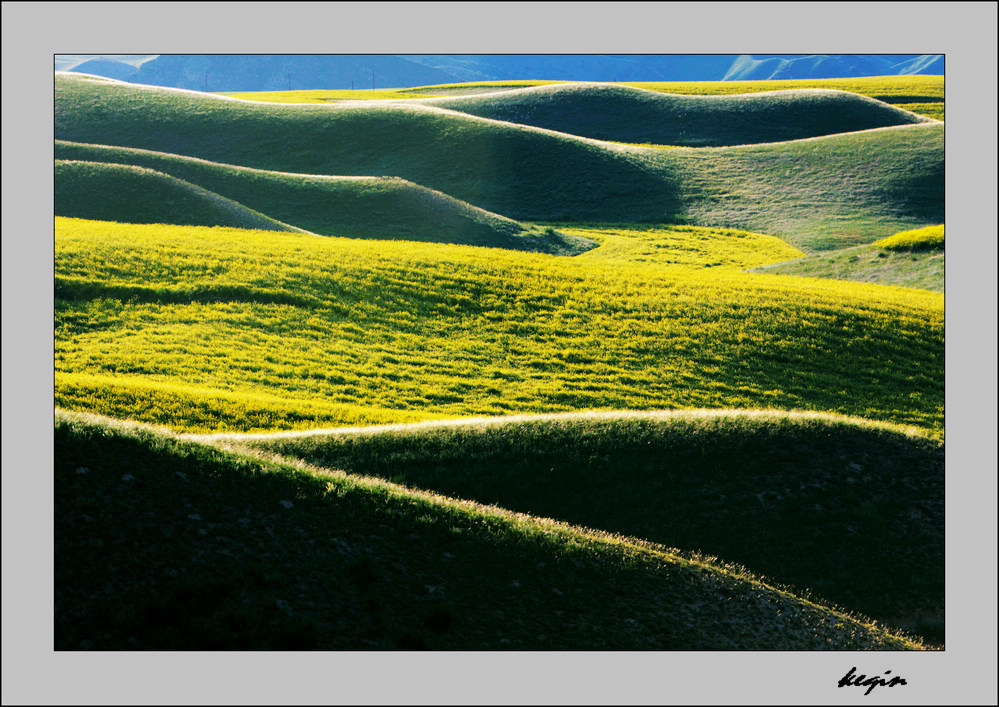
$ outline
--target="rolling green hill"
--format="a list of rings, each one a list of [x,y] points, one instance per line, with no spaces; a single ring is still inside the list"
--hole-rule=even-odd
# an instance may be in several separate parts
[[[281,173],[243,168],[158,152],[56,141],[55,156],[63,159],[128,164],[156,170],[196,184],[239,203],[318,234],[373,239],[394,239],[468,244],[565,255],[576,254],[593,246],[592,242],[579,237],[570,237],[557,231],[524,225],[398,178],[364,177],[331,177]],[[139,184],[115,186],[124,193],[118,197],[98,183],[89,186],[99,191],[93,203],[82,184],[71,196],[59,187],[61,173],[57,171],[56,214],[137,223],[151,222],[139,215],[147,209],[189,211],[189,206],[164,202],[154,192],[146,194]],[[112,202],[97,210],[102,198]],[[192,218],[172,213],[171,218]],[[131,193],[133,198],[120,198]]]
[[[740,568],[673,551],[656,544],[412,490],[375,479],[260,460],[177,439],[152,430],[58,412],[55,429],[55,650],[854,650],[922,648],[924,644],[762,582]]]
[[[437,99],[424,99],[420,102],[478,116],[549,129],[602,140],[630,143],[651,143],[695,147],[766,143],[931,121],[920,116],[853,93],[818,89],[805,89],[725,96],[694,96],[670,94],[614,84],[571,83],[509,90],[493,94]]]
[[[263,104],[63,75],[56,75],[56,137],[64,140],[152,149],[242,166],[305,174],[397,176],[513,219],[558,221],[679,222],[754,230],[778,235],[807,250],[854,245],[943,220],[943,124],[927,123],[780,143],[742,147],[665,150],[621,146],[480,118],[433,107],[371,102],[346,106]]]
[[[61,160],[56,159],[54,174],[54,211],[57,216],[134,223],[193,225],[305,232],[301,229],[279,222],[231,200],[172,176],[134,165]]]
[[[236,443],[354,474],[378,476],[404,485],[654,541],[736,562],[773,579],[885,622],[926,636],[926,629],[943,626],[943,444],[919,432],[826,415],[790,415],[776,411],[607,413],[406,425],[393,429],[366,428],[354,431],[230,438]]]

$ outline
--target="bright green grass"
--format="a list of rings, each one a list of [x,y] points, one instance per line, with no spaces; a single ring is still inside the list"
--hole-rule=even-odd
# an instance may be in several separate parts
[[[193,205],[163,199],[147,181],[127,180],[120,164],[136,165],[177,177],[318,234],[373,239],[393,239],[457,243],[569,255],[587,250],[593,243],[511,220],[398,178],[366,177],[330,177],[261,171],[152,151],[55,141],[56,157],[118,164],[115,183],[95,179],[70,181],[57,166],[55,214],[129,222],[202,223],[194,219],[202,218],[206,225],[238,225],[215,222],[199,212],[200,202]],[[159,218],[148,218],[151,211]]]
[[[60,160],[56,159],[54,174],[54,213],[59,216],[134,223],[159,223],[185,225],[222,226],[263,230],[298,231],[302,230],[268,217],[236,202],[167,174],[132,165]]]
[[[313,90],[263,91],[253,92],[220,92],[219,95],[254,101],[286,103],[320,103],[351,100],[386,100],[411,98],[410,94],[401,89],[373,89],[335,90],[315,89]]]
[[[56,650],[817,650],[920,649],[924,644],[763,583],[737,567],[671,551],[663,546],[407,489],[386,482],[258,460],[133,427],[59,413],[55,428],[54,483],[54,638]]]
[[[599,247],[578,257],[585,260],[610,264],[615,263],[624,264],[647,263],[659,266],[671,265],[688,268],[717,268],[721,271],[740,270],[801,257],[806,254],[782,240],[768,235],[730,229],[717,229],[687,226],[638,226],[623,224],[610,224],[603,226],[592,224],[584,228],[560,226],[566,233],[597,242]]]
[[[739,563],[774,580],[805,590],[894,626],[924,634],[930,627],[942,641],[944,585],[943,444],[916,432],[833,416],[790,415],[776,411],[680,412],[675,413],[562,415],[536,419],[496,418],[476,423],[426,424],[328,434],[262,436],[231,441],[354,474],[379,476],[404,485],[642,538]],[[872,558],[877,558],[878,572],[870,572]]]
[[[893,251],[909,251],[942,250],[944,245],[944,224],[919,229],[906,231],[895,234],[887,238],[878,241],[873,245]]]
[[[312,401],[347,411],[353,406],[397,413],[401,422],[414,413],[439,417],[596,409],[719,407],[765,407],[832,411],[919,426],[943,433],[943,297],[934,293],[823,280],[746,274],[713,268],[602,261],[597,257],[567,258],[461,246],[342,239],[193,227],[133,226],[57,218],[55,246],[55,364],[59,405],[77,376],[113,377],[112,390],[72,398],[73,407],[127,417],[135,411],[108,401],[128,398],[118,391],[141,381],[215,389],[254,408],[252,397],[262,393],[291,401]],[[175,394],[166,417],[176,429],[212,429]],[[233,430],[260,428],[250,416],[222,413],[215,426]],[[293,426],[313,426],[308,418]]]
[[[261,104],[56,75],[56,138],[72,141],[118,145],[176,153],[229,164],[303,174],[397,176],[501,215],[523,221],[673,222],[765,232],[782,237],[807,251],[857,245],[900,231],[943,222],[943,124],[905,126],[766,145],[740,147],[670,150],[634,148],[601,143],[433,108],[371,102],[340,106]],[[296,220],[281,219],[314,230]]]
[[[814,277],[819,277],[924,289],[944,293],[945,275],[945,257],[943,252],[911,251],[891,251],[875,245],[863,245],[815,254],[785,263],[761,266],[755,272]]]

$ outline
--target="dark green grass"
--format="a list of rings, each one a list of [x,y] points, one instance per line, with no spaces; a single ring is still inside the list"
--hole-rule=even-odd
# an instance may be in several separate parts
[[[396,176],[436,190],[489,211],[527,221],[679,222],[746,229],[781,236],[806,250],[825,249],[869,242],[904,229],[943,222],[943,124],[929,123],[751,147],[658,150],[617,146],[429,107],[391,105],[374,102],[346,106],[261,104],[56,75],[55,137],[63,140],[151,149],[243,166],[305,174]],[[284,219],[307,228],[303,220]]]
[[[942,641],[944,594],[943,443],[918,435],[826,417],[788,417],[775,412],[761,417],[730,414],[618,418],[555,417],[550,420],[415,428],[394,431],[329,435],[252,441],[248,444],[322,466],[378,476],[406,485],[649,540],[718,557],[879,620]]]
[[[892,251],[872,244],[815,254],[789,262],[755,268],[753,272],[769,273],[856,281],[917,288],[943,293],[945,282],[945,254],[939,250]]]
[[[297,231],[301,230],[275,220],[231,200],[169,175],[134,165],[60,160],[56,159],[54,174],[54,214],[61,216],[132,223],[216,226],[265,230]]]
[[[568,236],[553,229],[536,228],[472,206],[443,194],[398,178],[341,178],[271,172],[238,167],[154,151],[57,141],[55,149],[56,158],[137,165],[165,173],[200,186],[319,235],[375,239],[391,239],[463,244],[566,255],[578,254],[596,245],[586,239]],[[138,198],[123,204],[115,204],[117,218],[103,219],[136,223],[131,214],[149,208],[138,187],[131,187]],[[73,207],[79,211],[93,210],[85,192]],[[74,215],[60,213],[61,203],[57,175],[56,215]]]
[[[55,429],[55,608],[55,650],[699,650],[893,649],[919,647],[896,636],[726,570],[683,559],[651,545],[617,539],[523,516],[415,493],[379,482],[305,472],[140,430],[129,431],[59,415]]]
[[[596,139],[630,143],[649,143],[694,147],[736,145],[790,140],[930,121],[925,118],[874,99],[843,91],[803,89],[731,96],[702,96],[674,95],[621,85],[573,83],[524,88],[495,94],[441,99],[425,99],[420,102],[483,117],[539,127]]]

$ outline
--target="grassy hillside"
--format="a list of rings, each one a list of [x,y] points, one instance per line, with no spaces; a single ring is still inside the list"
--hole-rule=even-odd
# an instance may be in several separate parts
[[[593,246],[592,242],[548,229],[537,228],[494,214],[404,180],[390,177],[336,177],[280,173],[231,166],[154,151],[55,141],[56,158],[127,164],[156,170],[193,183],[245,205],[318,234],[374,239],[393,239],[467,244],[566,255],[577,254]],[[75,189],[72,213],[63,213],[68,197],[59,191],[60,174],[57,170],[56,214],[105,220],[144,223],[143,213],[153,208],[158,213],[175,210],[164,223],[175,223],[190,206],[164,201],[138,184],[120,184],[117,189],[133,195],[130,199],[112,198],[112,192],[93,183],[99,191],[92,200],[85,184]],[[112,199],[106,208],[101,199]]]
[[[236,441],[319,466],[385,478],[400,484],[645,539],[737,562],[776,580],[876,618],[883,623],[923,634],[943,627],[943,444],[918,433],[833,416],[724,412],[611,414],[523,419],[496,418],[475,424],[413,425],[399,429],[253,438]]]
[[[623,147],[485,119],[427,106],[403,106],[373,102],[343,106],[255,104],[208,96],[60,75],[56,78],[56,138],[171,152],[230,164],[304,174],[398,176],[510,218],[543,221],[685,222],[697,225],[748,229],[784,237],[807,250],[858,244],[943,220],[943,125],[938,123],[905,126],[768,145],[704,149],[663,150]]]
[[[219,226],[264,230],[303,231],[261,214],[245,206],[195,185],[160,172],[132,165],[60,160],[56,159],[54,173],[54,214],[60,216],[131,223],[156,223],[186,225]]]
[[[415,491],[380,481],[262,461],[155,433],[59,413],[55,429],[55,646],[57,650],[416,650],[708,650],[909,649],[924,645],[758,581],[737,568],[670,551],[662,546]]]
[[[602,140],[630,143],[654,143],[694,147],[766,143],[930,121],[923,117],[853,93],[818,89],[804,89],[726,96],[698,96],[676,95],[619,85],[575,83],[525,88],[484,95],[423,100],[424,103],[483,117],[539,127]]]
[[[646,161],[683,172],[685,220],[696,225],[723,225],[777,235],[808,252],[860,245],[907,228],[905,221],[919,222],[920,227],[942,222],[944,210],[944,124],[936,123],[882,129],[767,145],[691,150],[644,150]]]
[[[413,409],[436,417],[598,409],[713,407],[766,407],[831,411],[943,430],[943,297],[933,293],[825,280],[744,274],[716,266],[707,253],[701,268],[626,262],[619,252],[602,263],[595,252],[583,259],[461,246],[356,240],[192,227],[134,226],[59,218],[56,223],[55,394],[60,405],[116,416],[131,415],[132,382],[189,386],[189,402],[175,388],[140,418],[188,429],[253,430],[256,424],[204,390],[237,397],[252,409],[259,394],[332,405],[399,412],[401,422]],[[271,426],[304,427],[309,419],[268,420]],[[690,229],[685,237],[704,248],[699,232]]]

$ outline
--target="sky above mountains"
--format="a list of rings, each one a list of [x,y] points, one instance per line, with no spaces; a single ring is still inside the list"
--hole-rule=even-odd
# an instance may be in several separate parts
[[[278,90],[397,88],[460,82],[502,80],[633,81],[765,80],[770,79],[828,78],[912,74],[944,74],[943,55],[695,55],[691,54],[629,55],[531,55],[509,54],[473,55],[401,55],[379,54],[351,55],[227,55],[217,54],[183,55],[146,55],[55,55],[55,71],[75,71],[143,84],[209,91],[251,91]]]

